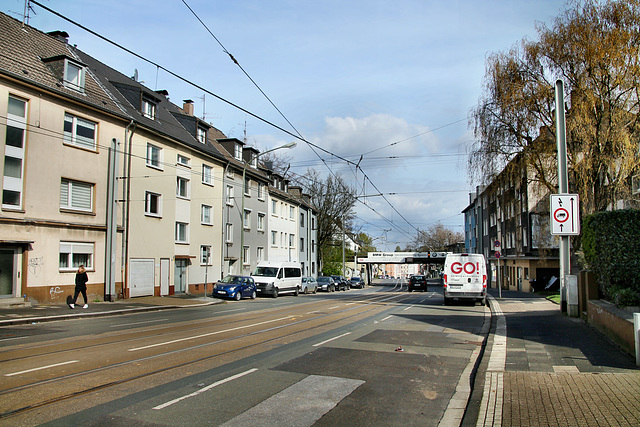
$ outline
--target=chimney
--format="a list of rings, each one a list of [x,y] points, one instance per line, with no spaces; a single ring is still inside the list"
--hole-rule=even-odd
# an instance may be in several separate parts
[[[188,100],[184,100],[183,109],[187,115],[192,116],[194,115],[194,107],[193,100],[187,99]]]
[[[68,43],[69,34],[67,32],[59,30],[55,30],[57,31],[53,31],[46,33],[49,35],[65,43]]]

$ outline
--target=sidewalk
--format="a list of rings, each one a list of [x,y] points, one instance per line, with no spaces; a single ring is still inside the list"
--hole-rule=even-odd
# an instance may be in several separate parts
[[[115,302],[90,302],[88,309],[83,309],[82,299],[81,295],[76,308],[72,309],[66,304],[42,305],[20,308],[0,308],[0,326],[14,325],[45,322],[85,317],[97,317],[126,314],[133,312],[150,311],[222,303],[223,300],[198,295],[197,296],[181,294],[163,297],[148,296],[119,300]]]
[[[497,299],[497,290],[491,289],[492,328],[475,383],[477,394],[476,402],[477,426],[619,426],[640,426],[640,372],[633,359],[602,335],[581,320],[564,316],[558,305],[534,294],[502,290],[502,299]],[[470,425],[472,420],[466,418],[464,425]]]

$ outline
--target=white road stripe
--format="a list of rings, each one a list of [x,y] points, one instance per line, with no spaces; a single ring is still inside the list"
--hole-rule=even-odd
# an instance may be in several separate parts
[[[402,311],[406,311],[414,307],[413,305],[407,307]]]
[[[194,397],[213,388],[217,386],[236,379],[246,375],[254,372],[258,370],[257,367],[249,370],[232,376],[222,380],[216,382],[208,386],[198,390],[192,393],[170,401],[152,408],[155,410],[159,410],[167,407],[173,404],[181,401],[191,397]]]
[[[287,316],[287,317],[266,321],[257,323],[224,330],[188,337],[186,337],[174,340],[149,345],[130,349],[127,351],[136,351],[175,343],[184,341],[191,340],[223,333],[237,330],[244,329],[269,323],[275,322],[288,319],[293,316]]]
[[[4,375],[8,377],[36,371],[50,368],[79,362],[78,360],[71,360],[73,361],[69,361],[50,365],[40,367],[22,371],[8,374]]]
[[[335,309],[341,307],[339,306],[334,306],[327,309],[330,310]]]
[[[386,317],[382,319],[380,320],[383,321],[384,321],[392,317],[392,315],[390,315]]]
[[[319,343],[312,345],[315,347],[322,345],[326,343],[337,339],[345,336],[351,334],[351,332],[347,332],[347,333],[331,338]]]

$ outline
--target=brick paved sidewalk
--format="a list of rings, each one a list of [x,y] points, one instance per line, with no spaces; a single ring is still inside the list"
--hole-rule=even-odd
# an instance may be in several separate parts
[[[640,371],[635,365],[633,359],[581,320],[568,318],[561,314],[557,305],[532,295],[513,292],[505,296],[503,291],[503,299],[490,298],[495,324],[485,357],[489,357],[484,379],[482,399],[476,426],[640,426]]]

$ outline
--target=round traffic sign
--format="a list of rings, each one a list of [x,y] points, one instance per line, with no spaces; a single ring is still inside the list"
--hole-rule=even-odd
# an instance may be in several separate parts
[[[555,220],[560,223],[566,222],[569,218],[569,212],[564,208],[559,208],[554,211],[553,215]]]
[[[496,251],[495,253],[495,257],[498,258],[500,258],[501,254],[499,251]]]
[[[495,248],[500,247],[501,243],[499,240],[496,240],[494,243],[494,246],[497,247]]]

